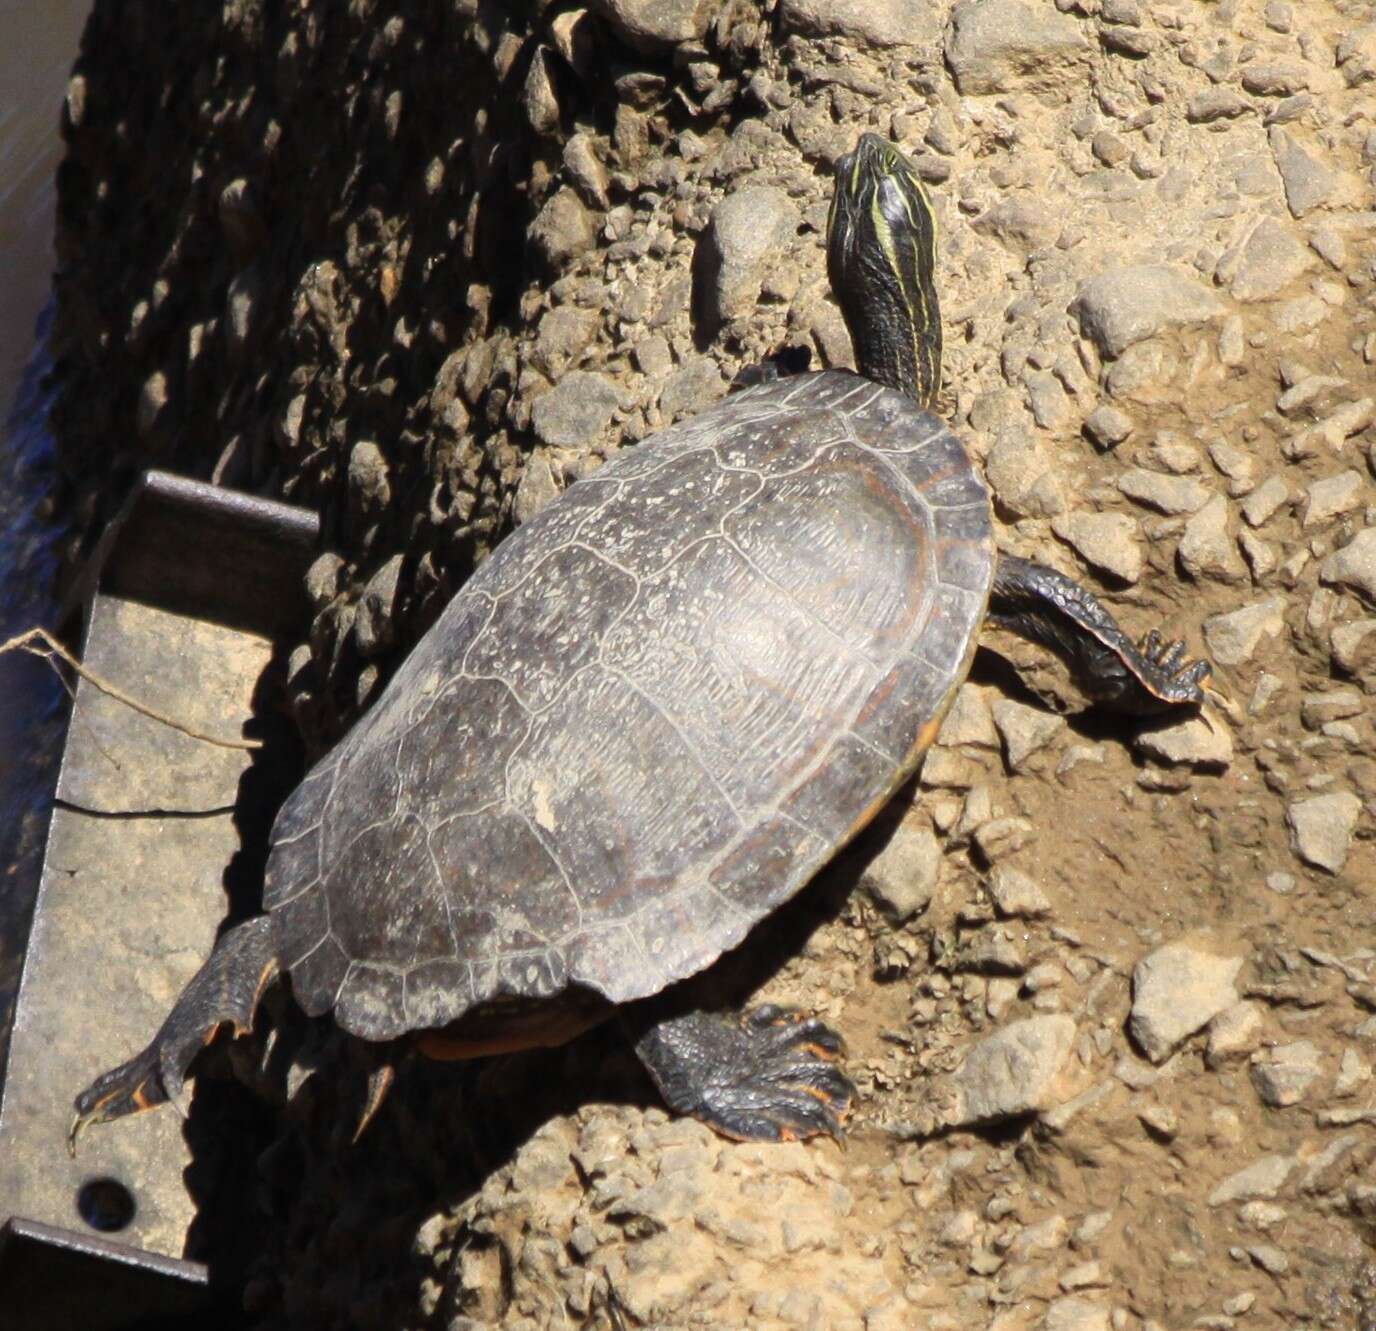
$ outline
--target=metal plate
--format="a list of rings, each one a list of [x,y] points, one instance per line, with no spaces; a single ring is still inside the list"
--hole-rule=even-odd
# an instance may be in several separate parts
[[[195,1208],[181,1177],[190,1160],[180,1120],[170,1108],[86,1134],[74,1161],[64,1145],[74,1094],[96,1074],[146,1045],[177,993],[208,953],[228,910],[225,871],[241,848],[235,817],[251,754],[205,744],[132,710],[82,680],[74,703],[17,1007],[0,1112],[0,1217],[93,1235],[76,1204],[81,1186],[99,1178],[129,1191],[134,1214],[118,1231],[123,1250],[181,1258]],[[310,621],[301,583],[318,535],[315,517],[303,511],[152,472],[101,545],[86,587],[85,661],[89,668],[154,707],[212,735],[240,736],[280,636],[301,637]],[[0,1307],[14,1307],[3,1284],[12,1262],[0,1270]]]

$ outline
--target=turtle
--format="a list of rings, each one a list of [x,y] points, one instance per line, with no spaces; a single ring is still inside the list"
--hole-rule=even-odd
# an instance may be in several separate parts
[[[765,371],[760,382],[616,455],[514,531],[475,572],[401,664],[374,705],[287,797],[273,827],[260,915],[225,931],[146,1049],[80,1092],[72,1131],[182,1096],[194,1056],[224,1025],[246,1034],[268,983],[284,972],[298,1004],[380,1051],[371,1114],[400,1048],[454,1059],[560,1043],[615,1015],[667,1106],[738,1140],[780,1140],[841,1133],[856,1091],[842,1070],[843,1038],[812,1014],[766,1004],[738,1012],[701,1002],[699,980],[817,874],[915,772],[971,662],[982,623],[992,618],[1062,652],[1092,700],[1141,715],[1198,706],[1210,667],[1152,633],[1136,648],[1094,595],[1054,570],[997,552],[988,490],[960,440],[929,408],[941,383],[933,208],[915,168],[897,147],[870,133],[838,161],[827,237],[829,276],[853,340],[859,370]]]

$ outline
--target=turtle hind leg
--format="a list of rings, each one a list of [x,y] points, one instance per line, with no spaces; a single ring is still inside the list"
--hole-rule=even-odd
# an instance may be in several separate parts
[[[814,1017],[773,1006],[761,1006],[739,1015],[696,1011],[656,1022],[636,1038],[635,1049],[671,1110],[697,1118],[725,1136],[739,1140],[782,1141],[826,1134],[838,1139],[856,1091],[836,1064],[845,1047],[839,1035]]]
[[[1158,714],[1177,706],[1199,706],[1211,673],[1209,662],[1186,659],[1183,642],[1165,642],[1155,629],[1146,634],[1139,645],[1134,645],[1100,601],[1089,591],[1051,568],[1017,557],[1000,554],[991,591],[989,620],[1054,650],[1073,668],[1077,683],[1096,704],[1116,711],[1140,715]]]
[[[268,916],[259,916],[228,931],[217,942],[207,961],[184,989],[149,1046],[128,1061],[102,1074],[75,1098],[75,1115],[69,1141],[73,1149],[78,1135],[89,1123],[107,1121],[179,1098],[194,1055],[228,1022],[237,1035],[249,1032],[261,995],[279,969]]]

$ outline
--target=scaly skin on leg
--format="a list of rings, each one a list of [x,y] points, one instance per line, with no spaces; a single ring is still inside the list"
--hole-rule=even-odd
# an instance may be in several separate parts
[[[107,1121],[175,1099],[181,1094],[188,1070],[195,1056],[223,1024],[230,1023],[236,1035],[249,1033],[260,997],[279,969],[268,916],[259,916],[230,930],[219,939],[207,961],[184,989],[150,1045],[127,1062],[102,1074],[76,1098],[74,1119],[69,1140],[72,1150],[78,1135],[89,1123]]]
[[[695,1117],[725,1136],[739,1140],[782,1141],[826,1134],[838,1139],[856,1091],[835,1063],[845,1049],[841,1038],[820,1020],[767,1004],[739,1015],[696,1011],[662,1020],[637,1037],[635,1049],[671,1110]]]
[[[1056,651],[1072,667],[1079,685],[1099,706],[1136,715],[1155,715],[1177,706],[1198,706],[1211,672],[1208,662],[1187,660],[1182,642],[1165,643],[1154,628],[1135,646],[1095,596],[1059,572],[1028,560],[1000,554],[990,598],[989,620]]]

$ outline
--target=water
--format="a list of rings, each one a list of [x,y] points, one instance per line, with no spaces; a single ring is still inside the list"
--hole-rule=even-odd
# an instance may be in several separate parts
[[[49,492],[53,450],[47,428],[46,359],[44,352],[53,261],[54,175],[62,147],[58,131],[65,88],[90,0],[0,0],[0,423],[0,642],[35,624],[53,625],[56,611],[52,583],[61,531],[44,519],[44,503]],[[0,657],[0,1064],[2,1068],[12,1005],[33,896],[63,728],[65,694],[47,667],[37,660],[12,654]]]

